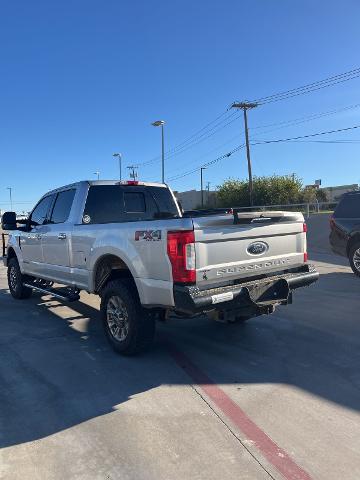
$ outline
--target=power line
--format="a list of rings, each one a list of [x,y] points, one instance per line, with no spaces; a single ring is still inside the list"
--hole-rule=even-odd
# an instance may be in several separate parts
[[[175,181],[198,171],[202,168],[210,166],[225,158],[227,158],[241,149],[245,147],[245,143],[236,147],[232,150],[208,162],[198,166],[195,168],[182,174],[180,174],[169,179],[167,180],[170,181]]]
[[[353,140],[347,139],[349,140],[292,140],[288,142],[293,143],[308,143],[335,144],[359,144],[360,142],[360,140]]]
[[[341,129],[332,130],[323,132],[320,132],[312,134],[282,139],[269,140],[265,140],[252,143],[252,145],[268,144],[273,143],[287,142],[290,141],[318,136],[346,131],[353,130],[359,128],[360,128],[360,125],[355,125],[357,126],[348,127]]]
[[[189,149],[192,148],[200,143],[201,143],[214,135],[224,128],[232,123],[240,117],[243,115],[236,115],[233,119],[221,126],[211,133],[207,132],[200,137],[199,138],[195,143],[188,145],[184,147],[179,151],[175,152],[168,157],[168,158],[172,158],[183,153]]]
[[[236,112],[230,112],[227,110],[219,115],[212,121],[210,122],[190,136],[185,139],[175,146],[166,151],[166,157],[169,158],[174,155],[175,152],[180,149],[184,149],[186,146],[195,142],[200,143],[196,141],[209,133],[215,130],[225,122],[236,114]],[[147,161],[138,163],[133,166],[145,166],[160,160],[160,156],[157,156]],[[226,115],[226,117],[221,120],[219,119]],[[225,126],[233,122],[231,121],[225,125]],[[211,129],[207,128],[213,125]],[[202,132],[205,132],[200,135],[198,135]]]
[[[168,155],[170,155],[175,151],[187,144],[197,140],[197,138],[201,138],[202,137],[215,129],[225,121],[232,117],[237,113],[233,111],[229,113],[227,109],[223,114],[219,116],[212,122],[211,122],[194,134],[189,137],[188,139],[183,141],[179,144],[168,151]],[[209,130],[203,133],[203,134],[198,137],[198,134],[205,130],[211,125],[216,122],[219,118],[223,116],[224,114],[228,114],[226,117],[215,125]]]
[[[299,87],[267,96],[258,98],[253,101],[263,105],[265,104],[283,100],[305,94],[341,83],[355,79],[360,76],[360,69],[359,67],[352,70],[336,75]]]
[[[356,125],[349,127],[339,129],[315,133],[301,136],[285,138],[286,139],[265,140],[256,142],[252,142],[251,145],[260,145],[265,144],[287,142],[294,141],[319,136],[341,132],[348,131],[360,128],[360,125]],[[230,157],[234,153],[245,147],[245,145],[243,144],[234,148],[233,150],[214,159],[189,171],[182,173],[167,180],[170,181],[175,181],[198,171],[202,167],[207,167],[216,163],[225,158]]]
[[[270,101],[274,101],[279,98],[286,97],[289,95],[295,95],[300,94],[309,90],[328,87],[334,84],[334,85],[343,81],[347,81],[358,77],[360,73],[360,68],[358,68],[318,81],[299,87],[286,91],[282,92],[258,99],[259,102],[264,103]]]
[[[236,115],[233,119],[226,123],[222,125],[220,123],[216,125],[210,130],[204,133],[200,136],[194,139],[192,143],[185,145],[178,150],[166,155],[167,159],[170,159],[179,155],[190,149],[203,142],[217,133],[238,119],[242,115]],[[146,166],[156,162],[160,161],[160,157],[158,156],[150,160],[141,164],[136,164],[136,166]],[[231,117],[230,116],[226,118],[226,120]]]
[[[279,126],[280,127],[258,133],[270,133],[279,129],[298,125],[321,118],[339,113],[350,110],[360,107],[360,103],[358,104],[354,104],[336,109],[331,110],[324,112],[313,113],[309,115],[303,117],[299,117],[291,120],[287,120],[275,123],[265,125],[261,125],[253,127],[249,127],[249,130],[253,130],[264,129],[275,126]],[[212,149],[208,152],[201,156],[205,156],[217,149],[222,147],[238,138],[238,134],[230,139],[218,146]],[[185,165],[183,165],[177,168],[170,170],[173,172],[181,169]],[[193,164],[193,161],[190,162]]]
[[[299,87],[267,96],[258,98],[252,102],[262,105],[295,97],[306,94],[360,77],[360,67],[348,71]],[[231,121],[227,122],[233,116],[235,112],[229,113],[229,108],[216,117],[216,118],[172,148],[166,151],[166,155],[168,159],[181,154],[190,149],[214,135],[219,131],[227,126],[242,115],[234,117]],[[138,167],[142,166],[146,166],[161,160],[159,155],[147,161],[138,163],[134,165]],[[325,112],[324,116],[328,114]]]
[[[234,140],[239,138],[239,135],[237,135],[229,139],[225,142],[222,143],[214,148],[213,148],[205,153],[198,156],[198,160],[204,157],[206,157],[210,154],[234,141]],[[187,162],[181,165],[176,168],[172,169],[171,172],[175,172],[182,169],[185,166],[192,165],[194,162],[194,160],[189,161],[191,162]]]
[[[360,107],[360,103],[359,103],[337,109],[324,112],[320,112],[311,114],[307,116],[301,117],[295,119],[284,121],[279,122],[266,125],[262,125],[253,127],[249,127],[249,130],[267,129],[268,128],[275,127],[279,126],[279,128],[283,128],[297,125],[328,116],[335,115],[335,114],[349,110],[355,109]]]
[[[360,143],[360,139],[356,139],[352,140],[353,139],[349,139],[345,140],[295,140],[292,142],[303,143],[321,143],[340,144],[356,144]]]

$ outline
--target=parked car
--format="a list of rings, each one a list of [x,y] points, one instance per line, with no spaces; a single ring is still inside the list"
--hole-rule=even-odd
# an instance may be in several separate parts
[[[78,301],[80,289],[101,296],[101,314],[106,334],[113,348],[122,354],[132,354],[146,347],[153,338],[156,318],[166,319],[170,313],[186,317],[206,313],[221,321],[241,321],[253,316],[272,313],[277,305],[285,305],[292,302],[292,292],[297,288],[311,284],[318,279],[318,274],[307,261],[306,238],[306,225],[302,214],[291,212],[232,212],[202,216],[183,216],[172,192],[166,185],[153,183],[104,181],[84,181],[48,192],[37,204],[22,227],[16,224],[15,214],[9,211],[3,215],[3,228],[10,231],[5,260],[8,270],[8,281],[10,292],[15,299],[28,298],[34,290],[68,301]],[[64,288],[54,288],[52,283],[63,284]]]
[[[338,254],[343,256],[348,257],[351,268],[356,275],[360,277],[360,191],[354,191],[343,195],[330,220],[331,231],[330,234],[330,243],[333,251]]]

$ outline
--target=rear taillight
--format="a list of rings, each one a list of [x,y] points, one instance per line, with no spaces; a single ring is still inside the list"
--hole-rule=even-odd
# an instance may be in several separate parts
[[[331,216],[329,221],[330,223],[330,227],[332,230],[335,226],[335,221],[333,216]]]
[[[167,237],[167,251],[172,267],[173,281],[179,283],[195,283],[196,279],[195,248],[194,230],[189,230],[187,231],[169,231]]]
[[[308,256],[307,252],[304,252],[303,256],[303,260],[305,264],[308,260]],[[304,221],[303,226],[303,232],[306,233],[307,233],[308,230],[307,225]],[[304,242],[305,250],[306,248],[306,240],[305,238]]]

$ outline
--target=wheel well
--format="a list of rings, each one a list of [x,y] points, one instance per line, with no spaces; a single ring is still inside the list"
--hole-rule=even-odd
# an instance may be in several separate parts
[[[17,258],[16,254],[13,248],[10,247],[8,250],[7,255],[7,259],[8,261],[13,258]]]
[[[347,246],[347,255],[349,255],[350,249],[355,243],[360,243],[360,233],[357,233],[351,237],[350,238],[348,241]]]
[[[103,256],[97,261],[94,274],[95,282],[94,289],[95,293],[99,293],[103,286],[110,280],[118,278],[129,278],[135,284],[133,277],[128,267],[125,262],[118,257],[112,254],[108,254]]]

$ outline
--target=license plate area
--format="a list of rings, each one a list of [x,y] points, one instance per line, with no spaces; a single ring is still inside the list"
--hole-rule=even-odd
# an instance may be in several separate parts
[[[249,298],[250,296],[251,301],[259,305],[265,305],[271,303],[275,303],[284,301],[288,300],[289,295],[290,291],[287,281],[284,279],[280,279],[274,282],[264,283],[252,286],[252,288],[248,288]]]

